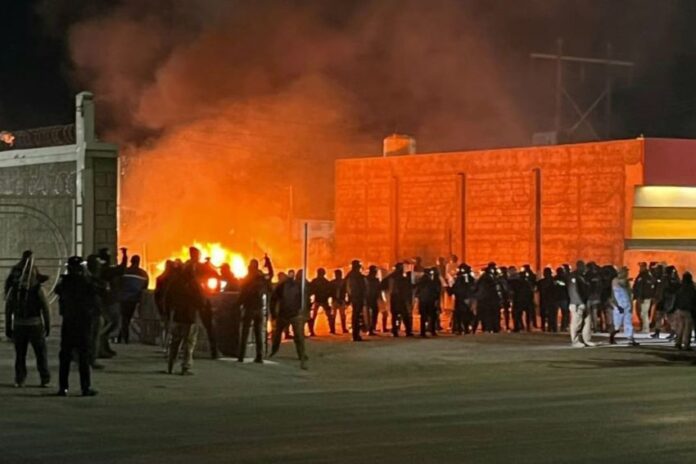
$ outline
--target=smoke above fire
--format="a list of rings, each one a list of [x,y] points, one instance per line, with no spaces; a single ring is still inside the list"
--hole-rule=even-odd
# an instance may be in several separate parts
[[[380,154],[382,137],[396,131],[415,135],[420,151],[433,151],[526,143],[531,133],[510,94],[490,38],[474,13],[455,0],[391,0],[367,2],[188,0],[126,1],[98,9],[71,25],[69,40],[75,80],[96,94],[101,137],[121,143],[123,159],[120,236],[124,245],[146,249],[151,259],[160,259],[192,240],[220,242],[249,256],[268,251],[294,264],[299,251],[292,241],[292,218],[332,218],[334,161],[338,158]]]

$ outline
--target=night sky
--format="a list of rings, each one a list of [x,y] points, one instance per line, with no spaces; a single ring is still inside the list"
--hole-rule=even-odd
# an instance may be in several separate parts
[[[457,3],[473,12],[494,42],[495,59],[511,70],[506,85],[514,90],[519,108],[535,120],[548,121],[552,116],[552,95],[535,89],[529,73],[517,71],[530,68],[529,52],[553,52],[556,38],[563,37],[568,54],[604,56],[607,42],[612,42],[615,58],[636,61],[633,81],[618,80],[615,98],[616,124],[611,135],[616,138],[639,135],[670,137],[696,137],[696,29],[696,2],[689,0],[594,0],[578,1],[534,0],[524,1],[464,0]],[[65,2],[61,1],[5,0],[3,4],[2,47],[0,66],[0,129],[16,129],[71,122],[73,95],[83,86],[76,79],[67,43],[67,34],[72,24],[103,11],[116,2],[98,0]],[[368,2],[352,1],[328,2],[334,10],[337,25],[356,8]],[[576,88],[582,98],[591,99],[595,91],[581,85]],[[393,121],[385,121],[376,131],[386,131]],[[47,8],[51,3],[69,5],[63,8]],[[547,123],[540,123],[538,129],[542,130]]]

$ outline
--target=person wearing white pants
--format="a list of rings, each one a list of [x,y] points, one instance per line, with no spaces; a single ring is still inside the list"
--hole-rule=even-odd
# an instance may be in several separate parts
[[[634,339],[633,335],[634,331],[632,319],[632,304],[631,291],[628,282],[628,268],[624,267],[620,269],[617,277],[612,282],[612,293],[611,304],[613,308],[613,315],[614,329],[610,334],[610,344],[616,344],[615,337],[622,325],[624,334],[628,339],[628,344],[632,346],[637,346],[638,344]]]
[[[584,277],[585,271],[585,265],[583,261],[578,261],[576,265],[576,270],[570,273],[567,278],[567,286],[570,303],[569,308],[571,316],[570,333],[571,341],[571,345],[578,348],[588,346],[596,346],[591,340],[592,329],[591,312],[587,307],[588,287]]]

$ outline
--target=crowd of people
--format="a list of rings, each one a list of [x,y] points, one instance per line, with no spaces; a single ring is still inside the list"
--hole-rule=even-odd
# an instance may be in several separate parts
[[[283,337],[293,338],[301,368],[308,369],[305,336],[316,336],[316,325],[323,312],[330,334],[350,333],[355,342],[380,334],[415,336],[414,321],[419,323],[419,337],[437,336],[447,331],[455,335],[522,331],[569,332],[572,347],[594,346],[592,333],[606,332],[610,344],[617,344],[616,336],[622,329],[629,345],[639,345],[633,336],[636,329],[657,339],[664,330],[679,350],[690,350],[696,307],[696,289],[689,271],[680,277],[675,267],[659,263],[640,263],[639,273],[631,279],[628,268],[578,261],[574,268],[566,264],[554,269],[546,267],[539,278],[530,265],[503,267],[492,262],[477,272],[454,256],[447,261],[441,257],[433,267],[424,267],[420,258],[395,264],[389,271],[370,264],[366,273],[360,260],[353,260],[347,273],[337,268],[329,280],[326,268],[317,268],[315,278],[306,280],[301,270],[275,273],[270,257],[250,261],[247,275],[238,279],[227,264],[217,268],[193,246],[186,262],[170,260],[157,280],[153,298],[160,313],[167,353],[167,373],[173,373],[176,361],[181,358],[181,375],[191,375],[199,321],[205,330],[213,359],[218,357],[211,296],[220,291],[237,293],[232,310],[239,314],[237,361],[244,362],[249,336],[253,329],[256,363],[264,363],[268,325],[272,331],[270,358],[278,352]],[[70,364],[77,354],[82,395],[90,396],[97,393],[91,388],[90,370],[104,368],[97,360],[116,356],[111,343],[129,343],[131,321],[150,282],[137,254],[128,261],[127,249],[122,248],[120,262],[114,265],[106,248],[86,258],[71,257],[55,288],[62,320],[58,395],[67,396]],[[41,285],[49,279],[38,271],[31,251],[26,251],[11,271],[5,283],[6,313],[6,335],[16,344],[15,385],[21,388],[27,379],[26,358],[29,344],[34,349],[42,387],[50,384],[46,344],[51,326],[49,304]]]

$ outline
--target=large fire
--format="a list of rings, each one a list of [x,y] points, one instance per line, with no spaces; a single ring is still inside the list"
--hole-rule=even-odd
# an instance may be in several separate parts
[[[194,242],[193,246],[199,249],[203,260],[210,258],[211,263],[218,269],[225,263],[229,264],[234,275],[239,278],[243,277],[247,275],[247,265],[244,257],[240,254],[230,250],[219,243],[206,243]],[[173,253],[169,259],[174,260],[179,259],[185,262],[189,259],[189,246],[182,246],[178,253]],[[157,263],[157,270],[159,274],[164,271],[166,260]]]

